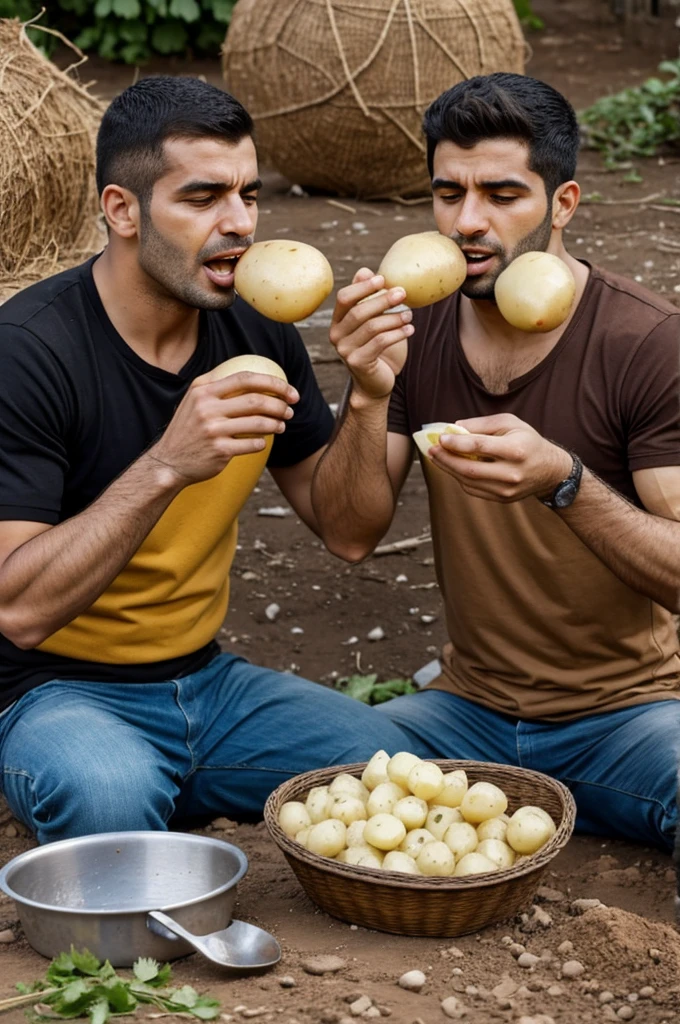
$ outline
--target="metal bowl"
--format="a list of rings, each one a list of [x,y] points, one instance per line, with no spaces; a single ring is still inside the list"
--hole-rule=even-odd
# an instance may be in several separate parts
[[[231,921],[237,884],[247,871],[247,857],[238,847],[217,839],[181,833],[159,832],[125,832],[78,837],[33,849],[11,860],[0,872],[0,886],[15,902],[27,940],[36,951],[51,958],[73,945],[79,949],[86,948],[101,959],[109,959],[114,966],[130,966],[140,955],[168,961],[194,952],[189,942],[153,933],[148,926],[147,912],[160,909],[188,931],[199,936],[225,929]]]

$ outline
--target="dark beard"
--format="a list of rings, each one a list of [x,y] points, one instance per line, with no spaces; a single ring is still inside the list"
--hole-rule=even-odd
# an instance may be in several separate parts
[[[500,264],[498,270],[490,277],[484,274],[481,279],[474,278],[466,279],[460,289],[463,295],[474,300],[480,300],[495,301],[494,289],[496,280],[512,261],[524,253],[534,251],[545,251],[549,243],[552,230],[552,202],[549,201],[546,215],[540,224],[517,244],[509,256],[502,247],[495,247],[495,251],[500,257]],[[470,244],[473,240],[458,236],[454,238],[458,245]],[[481,247],[487,247],[483,239],[474,239]]]

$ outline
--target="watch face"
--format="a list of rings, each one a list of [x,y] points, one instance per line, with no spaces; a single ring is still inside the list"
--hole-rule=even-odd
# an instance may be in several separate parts
[[[565,508],[572,504],[578,492],[579,485],[577,481],[571,480],[566,480],[559,488],[556,492],[553,498],[553,505],[558,508]]]

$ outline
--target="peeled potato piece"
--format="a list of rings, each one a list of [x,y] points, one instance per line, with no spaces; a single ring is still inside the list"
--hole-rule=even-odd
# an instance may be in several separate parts
[[[256,242],[249,247],[237,262],[234,277],[235,288],[242,298],[261,313],[273,320],[288,323],[303,319],[311,315],[332,291],[334,281],[331,265],[323,254],[316,248],[303,242],[281,239]]]
[[[472,785],[465,794],[460,805],[461,813],[466,821],[476,825],[489,818],[497,817],[507,809],[508,801],[504,792],[498,787],[491,783],[481,781]]]
[[[405,304],[412,308],[423,307],[441,300],[458,289],[467,276],[467,263],[460,249],[452,239],[434,230],[405,236],[395,242],[385,255],[377,272],[384,277],[386,288],[401,287],[406,291]]]
[[[425,828],[417,828],[408,831],[404,839],[398,849],[408,854],[416,859],[422,848],[425,844],[435,841],[435,836]]]
[[[431,806],[426,818],[424,827],[427,829],[439,840],[443,839],[446,831],[451,824],[462,822],[463,818],[458,808],[452,808],[436,804]]]
[[[455,861],[454,855],[444,842],[436,840],[424,845],[415,862],[423,875],[432,876],[440,875],[445,876],[451,875],[454,871]]]
[[[369,818],[364,829],[364,840],[370,845],[384,851],[393,850],[400,846],[406,835],[406,828],[402,822],[392,814],[386,813],[379,813]]]
[[[509,846],[519,854],[532,854],[536,852],[550,839],[554,832],[545,820],[537,814],[526,813],[517,817],[513,817],[508,824],[505,840]]]
[[[374,790],[378,784],[389,781],[386,769],[391,756],[385,750],[381,749],[374,754],[368,762],[362,774],[361,779],[362,783],[366,786],[369,791]]]
[[[394,871],[412,874],[421,874],[420,870],[414,858],[405,852],[398,850],[391,850],[386,853],[382,863],[383,870]]]
[[[527,252],[514,259],[499,276],[495,284],[495,298],[500,313],[508,323],[522,331],[533,333],[548,332],[561,325],[570,313],[576,290],[575,280],[569,267],[558,256],[545,252]]]
[[[476,852],[472,852],[463,856],[456,865],[453,874],[457,877],[462,877],[474,874],[491,872],[499,870],[497,865],[486,857]]]
[[[289,801],[282,804],[279,814],[279,824],[284,832],[289,836],[294,837],[298,832],[312,824],[308,811],[304,804],[298,801]]]
[[[454,424],[442,422],[433,423],[424,425],[420,431],[415,432],[412,436],[415,443],[424,456],[428,457],[429,448],[439,443],[439,439],[442,434],[469,434],[470,432],[464,427]],[[462,456],[474,460],[478,460],[478,456],[473,454],[466,454]]]
[[[401,751],[392,756],[388,762],[386,769],[388,777],[391,781],[402,787],[408,792],[408,779],[411,769],[422,760],[410,752]]]

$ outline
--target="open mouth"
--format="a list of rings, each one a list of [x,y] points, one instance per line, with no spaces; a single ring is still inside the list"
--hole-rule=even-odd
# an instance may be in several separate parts
[[[495,253],[463,250],[467,265],[468,276],[475,276],[484,273],[490,268],[492,260],[494,259]]]
[[[232,287],[234,283],[234,273],[236,265],[241,252],[234,254],[215,257],[205,262],[203,266],[208,277],[213,283],[221,287]]]

